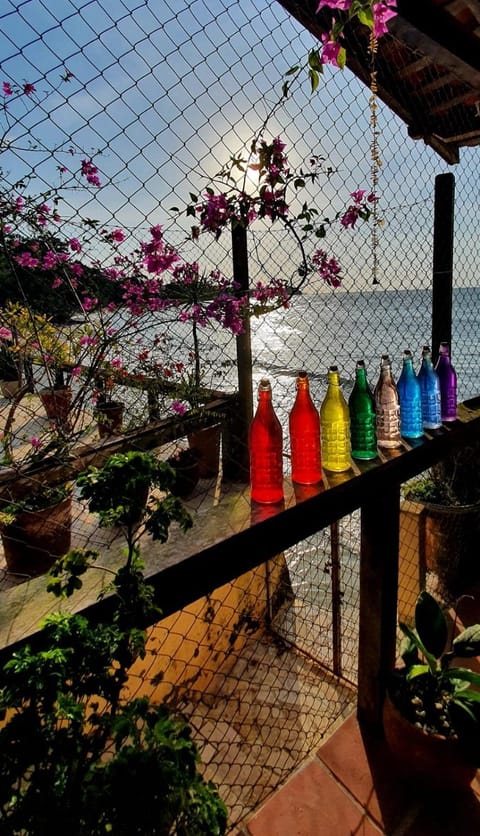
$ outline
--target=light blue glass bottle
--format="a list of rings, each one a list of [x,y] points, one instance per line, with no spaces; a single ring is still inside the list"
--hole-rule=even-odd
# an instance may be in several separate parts
[[[441,404],[440,381],[438,375],[433,366],[430,346],[424,345],[422,352],[422,362],[417,377],[421,391],[422,416],[423,426],[426,429],[436,429],[442,426],[441,413]]]
[[[406,438],[420,438],[423,434],[422,408],[421,405],[421,389],[413,368],[413,359],[410,351],[405,350],[403,354],[403,366],[402,371],[397,383],[398,392],[400,404],[400,425],[401,435]]]

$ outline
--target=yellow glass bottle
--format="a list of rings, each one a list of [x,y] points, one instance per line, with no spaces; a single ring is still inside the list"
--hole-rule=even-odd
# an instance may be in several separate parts
[[[324,469],[336,472],[343,472],[351,468],[350,449],[350,430],[349,409],[341,390],[338,370],[337,366],[330,366],[328,374],[328,389],[320,409],[322,462]]]

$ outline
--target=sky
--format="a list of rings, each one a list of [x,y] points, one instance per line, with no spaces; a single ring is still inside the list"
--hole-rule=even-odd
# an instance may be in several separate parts
[[[32,173],[29,189],[41,191],[58,179],[58,165],[76,168],[84,155],[96,161],[104,185],[93,198],[83,190],[66,190],[66,214],[81,214],[132,230],[135,237],[145,237],[150,225],[160,223],[187,254],[195,253],[194,245],[185,242],[191,221],[171,209],[185,207],[191,192],[200,195],[232,154],[244,153],[278,99],[287,68],[304,60],[314,41],[277,3],[263,0],[115,0],[48,0],[4,0],[0,17],[0,47],[1,81],[34,83],[37,91],[32,101],[22,97],[8,103],[10,124],[0,160],[5,181],[11,182]],[[286,143],[290,166],[298,170],[312,154],[322,157],[334,173],[309,190],[309,201],[329,217],[347,205],[350,191],[370,186],[368,90],[349,72],[327,67],[318,92],[312,97],[305,77],[296,85],[294,93],[274,114],[265,130],[268,139],[280,134]],[[381,288],[424,287],[430,279],[433,182],[435,175],[450,169],[433,151],[407,137],[406,126],[385,107],[379,108],[381,165],[379,190],[381,219],[379,258]],[[457,283],[477,286],[478,245],[475,220],[478,204],[478,179],[472,176],[478,149],[465,149],[457,169]],[[342,261],[346,289],[372,288],[370,236],[366,228],[354,232],[332,229],[325,246]],[[281,273],[294,277],[299,262],[297,249],[280,228],[258,225],[252,231],[252,257],[262,275]],[[203,256],[209,264],[229,268],[229,242],[225,238],[205,243]],[[74,75],[67,83],[61,80],[66,71]],[[72,185],[68,173],[62,182]]]

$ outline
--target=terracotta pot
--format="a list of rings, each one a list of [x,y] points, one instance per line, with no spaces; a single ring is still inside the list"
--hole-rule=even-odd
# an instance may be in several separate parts
[[[33,577],[47,572],[58,558],[70,550],[71,538],[72,497],[71,494],[56,504],[38,511],[24,511],[18,514],[13,524],[0,528],[7,567],[11,572],[28,575]]]
[[[22,387],[22,380],[20,378],[13,380],[0,380],[0,389],[4,397],[11,400],[17,395],[19,391]]]
[[[97,420],[98,430],[100,438],[104,438],[113,435],[117,435],[121,434],[125,406],[122,402],[113,401],[97,405]]]
[[[421,784],[424,788],[439,789],[466,789],[471,784],[477,770],[467,759],[464,749],[458,739],[448,738],[435,734],[428,734],[405,719],[393,703],[388,693],[383,706],[383,724],[386,741],[399,767],[407,779]]]
[[[190,448],[196,450],[198,454],[199,464],[199,478],[210,478],[218,475],[220,462],[221,425],[217,425],[206,427],[188,434],[188,440]]]
[[[67,420],[70,410],[72,399],[72,390],[68,387],[61,389],[48,389],[40,391],[39,395],[48,418],[52,420],[63,422]]]
[[[177,462],[173,456],[172,458],[166,460],[175,471],[175,481],[170,490],[173,495],[182,498],[188,497],[194,490],[198,482],[200,474],[199,461],[195,460],[187,463]]]

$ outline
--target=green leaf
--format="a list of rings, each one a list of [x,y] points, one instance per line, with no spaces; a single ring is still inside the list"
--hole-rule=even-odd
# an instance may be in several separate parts
[[[323,65],[321,61],[319,51],[316,49],[311,50],[308,56],[308,64],[309,68],[319,73],[323,73]]]
[[[173,212],[178,212],[180,211],[178,207],[170,207],[170,211]]]
[[[452,667],[443,672],[443,674],[448,679],[453,681],[457,680],[463,682],[476,685],[476,686],[480,687],[480,674],[466,668],[458,668]],[[480,698],[480,690],[478,693]]]
[[[284,75],[286,76],[290,76],[296,73],[299,69],[299,65],[294,65],[296,66],[292,66]]]
[[[282,86],[282,95],[283,97],[287,97],[289,89],[290,86],[288,82],[285,81]]]
[[[416,646],[425,659],[428,664],[430,669],[433,674],[437,672],[438,666],[436,658],[430,653],[426,649],[416,631],[403,622],[399,622],[399,627],[404,634],[410,639],[414,646]]]
[[[419,637],[427,651],[437,659],[441,657],[445,650],[448,636],[448,630],[446,621],[442,610],[436,600],[428,593],[425,591],[419,595],[416,606],[415,613],[415,627]]]
[[[454,639],[453,646],[456,656],[464,658],[473,657],[480,655],[480,625],[476,624],[467,628]]]
[[[299,177],[295,179],[293,184],[296,189],[301,188],[305,186],[305,180]]]
[[[310,81],[311,89],[311,93],[314,93],[317,88],[318,88],[319,82],[319,75],[317,71],[315,70],[309,69],[308,73]]]
[[[361,10],[357,14],[358,18],[361,23],[367,26],[371,29],[373,29],[373,25],[374,23],[372,9],[370,8],[366,8]]]
[[[197,195],[193,193],[189,193],[189,196],[191,201],[196,203],[198,201],[198,197]]]
[[[345,68],[347,55],[344,47],[340,47],[339,51],[337,55],[337,61],[338,67],[342,70]]]
[[[415,664],[408,668],[407,680],[411,680],[421,675],[429,673],[430,669],[428,665],[424,664]]]

